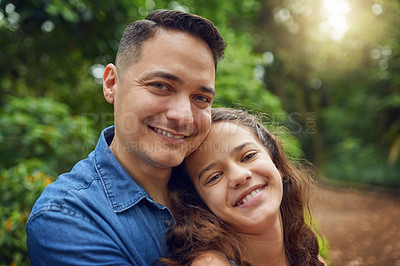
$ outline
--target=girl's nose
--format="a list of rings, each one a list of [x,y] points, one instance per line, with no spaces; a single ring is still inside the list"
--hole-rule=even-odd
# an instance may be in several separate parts
[[[237,164],[234,168],[233,166],[231,173],[230,171],[230,175],[229,186],[234,189],[240,187],[240,186],[245,184],[252,176],[252,172],[248,169],[242,166],[238,165]]]

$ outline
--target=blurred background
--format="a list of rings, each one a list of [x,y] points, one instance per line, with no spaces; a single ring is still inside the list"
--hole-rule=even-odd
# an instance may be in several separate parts
[[[303,158],[312,162],[325,193],[320,195],[318,202],[327,204],[319,214],[322,235],[326,235],[323,253],[331,265],[400,265],[399,205],[400,177],[400,5],[398,0],[164,0],[19,0],[12,1],[0,0],[0,265],[29,265],[26,247],[25,224],[31,208],[43,189],[61,173],[67,171],[94,148],[101,130],[113,123],[113,108],[102,97],[102,74],[107,63],[114,62],[119,40],[126,25],[132,21],[143,18],[151,11],[162,8],[182,10],[206,17],[218,27],[228,44],[225,58],[218,68],[216,84],[217,96],[213,106],[241,107],[268,114],[271,126],[277,130],[283,125],[288,131],[279,131],[288,152],[293,158]],[[355,222],[370,218],[369,214],[390,206],[382,215],[392,217],[385,226],[395,226],[383,244],[369,240],[371,249],[378,252],[388,260],[365,258],[356,250],[348,259],[340,248],[345,244],[335,239],[329,227],[334,227],[339,216],[329,215],[352,202],[368,203],[368,207],[357,205],[348,210],[352,214],[361,209],[367,212],[365,216],[356,216]],[[384,226],[378,215],[361,236],[371,231],[382,232],[374,226]],[[339,238],[346,238],[346,228],[353,230],[351,226],[344,225]],[[353,237],[349,245],[359,245],[364,240]],[[382,204],[375,208],[373,204],[378,202]]]

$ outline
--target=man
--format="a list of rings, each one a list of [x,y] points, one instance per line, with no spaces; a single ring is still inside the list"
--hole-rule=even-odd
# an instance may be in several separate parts
[[[225,43],[216,28],[206,19],[190,14],[177,11],[159,10],[148,15],[146,19],[129,24],[121,39],[115,65],[109,63],[103,76],[103,92],[106,100],[114,105],[115,125],[104,130],[94,151],[84,160],[76,164],[71,172],[61,175],[52,185],[48,186],[35,204],[27,223],[27,242],[32,265],[149,265],[159,257],[166,256],[163,242],[165,233],[173,221],[169,208],[167,184],[170,178],[172,167],[179,165],[187,155],[197,148],[204,139],[210,127],[210,112],[214,94],[215,71],[218,60],[222,59]]]

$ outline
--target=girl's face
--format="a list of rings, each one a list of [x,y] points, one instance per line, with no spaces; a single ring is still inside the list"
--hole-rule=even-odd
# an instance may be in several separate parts
[[[229,122],[217,122],[211,126],[210,132],[200,148],[190,155],[186,160],[187,171],[196,189],[203,200],[214,214],[231,226],[234,230],[240,233],[255,234],[264,233],[265,229],[278,224],[280,217],[279,207],[281,203],[283,190],[281,176],[264,147],[248,128]]]

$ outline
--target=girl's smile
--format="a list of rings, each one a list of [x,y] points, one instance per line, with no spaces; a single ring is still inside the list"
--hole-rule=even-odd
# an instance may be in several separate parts
[[[221,122],[212,124],[210,132],[202,145],[186,159],[187,172],[200,196],[213,213],[240,232],[263,233],[279,221],[281,203],[283,190],[281,176],[265,148],[247,127],[228,122]]]

